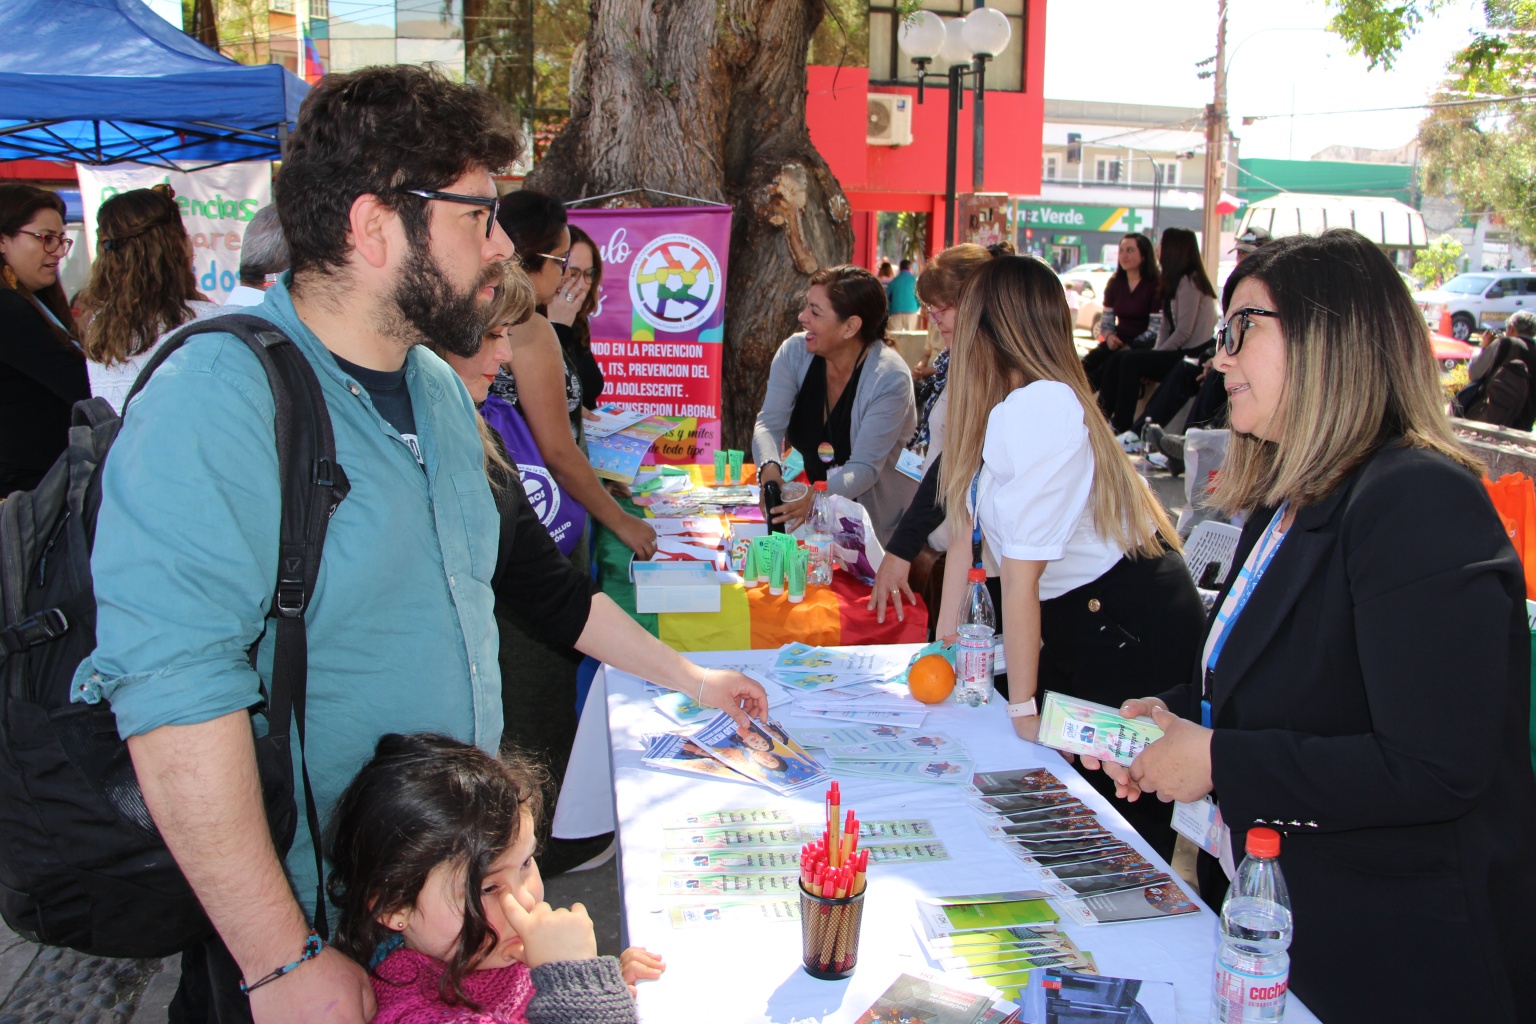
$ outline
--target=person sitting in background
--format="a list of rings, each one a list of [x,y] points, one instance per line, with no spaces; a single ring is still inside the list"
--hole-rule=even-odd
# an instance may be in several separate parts
[[[911,269],[911,259],[902,259],[899,265],[899,270],[885,286],[891,330],[909,331],[918,329],[918,317],[921,307],[916,292],[916,279]]]
[[[239,270],[239,283],[225,300],[226,306],[241,307],[256,306],[264,300],[266,290],[289,265],[289,255],[275,204],[270,204],[257,211],[247,226],[242,240]]]
[[[941,568],[939,558],[948,546],[948,534],[943,529],[944,512],[938,503],[936,487],[945,434],[948,374],[958,298],[961,287],[970,275],[998,254],[971,242],[941,250],[918,278],[917,293],[925,305],[931,325],[939,332],[943,347],[933,364],[933,373],[917,381],[918,427],[907,447],[921,456],[922,481],[885,548],[867,608],[876,612],[877,621],[883,623],[888,599],[899,621],[904,621],[903,595],[913,606],[918,602],[913,590],[927,591],[932,572]]]
[[[1277,240],[1242,262],[1230,277],[1216,365],[1230,394],[1231,442],[1214,493],[1222,510],[1247,516],[1230,575],[1203,639],[1203,657],[1179,683],[1120,707],[1123,716],[1151,715],[1164,733],[1127,768],[1103,763],[1124,797],[1143,803],[1215,799],[1223,825],[1221,861],[1202,851],[1197,865],[1202,899],[1219,906],[1249,828],[1285,828],[1281,858],[1297,928],[1290,949],[1290,989],[1323,1021],[1530,1021],[1533,1008],[1529,926],[1536,914],[1536,875],[1529,858],[1536,839],[1536,788],[1528,746],[1531,647],[1524,571],[1482,482],[1486,469],[1451,430],[1423,315],[1390,260],[1369,239],[1347,228]],[[1452,949],[1476,944],[1481,968],[1476,985],[1425,984],[1444,964],[1438,951],[1384,939],[1427,930]]]
[[[801,454],[809,482],[826,481],[828,491],[860,502],[867,510],[877,538],[883,543],[895,527],[917,485],[895,467],[917,421],[910,370],[886,336],[886,296],[872,273],[856,266],[824,267],[813,276],[798,320],[803,330],[782,342],[772,362],[764,401],[756,420],[751,446],[760,484],[783,481],[782,461],[787,444]],[[813,492],[809,489],[802,499],[764,509],[771,521],[794,530],[809,514]]]
[[[1121,354],[1147,332],[1158,294],[1160,273],[1152,243],[1144,234],[1130,233],[1119,242],[1117,269],[1106,287],[1103,305],[1105,321],[1113,320],[1113,326],[1102,331],[1099,344],[1082,358],[1082,364],[1095,391],[1099,390],[1105,377],[1112,375]]]
[[[85,362],[76,341],[77,331],[57,270],[73,244],[64,234],[65,203],[55,192],[28,185],[0,183],[0,335],[5,341],[0,347],[0,499],[14,491],[33,489],[67,446],[73,403],[90,397]]]
[[[142,369],[164,336],[196,317],[212,313],[220,307],[199,292],[193,267],[192,245],[173,194],[167,186],[121,192],[103,203],[98,214],[98,254],[81,301],[86,323],[84,341],[92,394],[105,400],[118,412]]]
[[[544,311],[508,331],[511,356],[490,390],[509,401],[525,420],[544,461],[561,490],[617,536],[642,561],[656,552],[655,530],[646,521],[624,511],[600,481],[583,451],[582,384],[578,371],[565,356],[576,345],[571,326],[586,301],[589,286],[585,278],[570,279],[566,272],[572,243],[565,208],[557,198],[525,188],[502,197],[497,218],[516,248],[516,259],[533,284],[538,304]],[[591,564],[585,539],[569,555],[582,572]]]
[[[1135,410],[1143,378],[1160,382],[1191,354],[1209,346],[1217,321],[1215,293],[1201,261],[1197,239],[1192,231],[1176,228],[1165,230],[1159,243],[1157,256],[1161,269],[1159,289],[1162,317],[1155,346],[1150,350],[1122,352],[1113,375],[1107,371],[1100,376],[1099,405],[1109,419],[1113,430],[1122,436],[1122,442],[1140,437],[1134,428]]]
[[[1483,348],[1468,366],[1468,384],[1453,399],[1452,413],[1467,419],[1529,432],[1536,418],[1536,340],[1536,312],[1521,310],[1512,314],[1505,323],[1502,336],[1492,330],[1484,333],[1482,340]]]
[[[897,272],[888,259],[881,258],[876,275],[879,282],[883,287],[888,286],[895,276]]]
[[[1007,662],[1010,719],[1021,738],[1035,740],[1038,729],[1036,694],[1048,690],[1117,707],[1154,677],[1172,685],[1187,678],[1195,660],[1204,610],[1167,514],[1120,448],[1096,406],[1073,343],[1071,322],[1060,281],[1044,263],[1031,257],[1002,257],[980,267],[961,288],[950,373],[948,422],[940,485],[950,536],[959,545],[972,536],[973,517],[1000,566],[1002,602],[999,611]],[[948,558],[936,634],[949,642],[956,632],[971,558]],[[1167,810],[1147,808],[1126,817],[1162,857],[1171,857],[1175,839]],[[1102,792],[1114,791],[1107,779],[1094,777]]]
[[[591,330],[590,319],[595,313],[601,298],[600,288],[603,271],[603,264],[596,244],[589,234],[575,224],[569,224],[570,244],[566,274],[561,283],[561,296],[569,302],[581,294],[581,301],[570,324],[569,348],[565,349],[566,357],[574,367],[580,380],[582,392],[581,403],[585,410],[596,410],[604,385],[604,375],[591,350]],[[563,348],[567,343],[567,336],[557,331],[560,335]]]

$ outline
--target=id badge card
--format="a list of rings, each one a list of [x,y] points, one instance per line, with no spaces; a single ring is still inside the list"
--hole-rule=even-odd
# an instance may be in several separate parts
[[[923,457],[908,449],[903,449],[899,454],[896,466],[897,471],[915,481],[921,482],[923,475],[922,467]]]
[[[1175,802],[1173,811],[1172,826],[1176,832],[1213,857],[1220,857],[1223,843],[1223,835],[1227,834],[1218,805],[1207,795],[1195,802]]]

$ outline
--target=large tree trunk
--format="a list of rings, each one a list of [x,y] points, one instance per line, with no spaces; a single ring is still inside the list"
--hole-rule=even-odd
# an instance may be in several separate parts
[[[728,275],[722,386],[724,441],[730,447],[745,448],[766,384],[769,365],[780,341],[793,331],[808,277],[821,267],[845,262],[853,251],[849,207],[840,187],[810,140],[805,118],[807,48],[824,9],[820,0],[592,0],[589,38],[572,69],[571,119],[528,179],[528,185],[569,200],[642,186],[734,206]],[[647,206],[669,201],[650,195],[634,197]]]

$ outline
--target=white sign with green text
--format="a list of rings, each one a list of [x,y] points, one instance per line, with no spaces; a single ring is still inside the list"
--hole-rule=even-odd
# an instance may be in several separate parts
[[[86,249],[93,257],[96,251],[97,214],[102,203],[120,192],[166,183],[173,187],[184,225],[191,239],[198,289],[211,300],[222,304],[237,284],[241,245],[245,228],[257,211],[272,201],[271,164],[267,162],[246,162],[189,172],[172,171],[138,164],[119,164],[97,167],[76,164],[84,211]]]

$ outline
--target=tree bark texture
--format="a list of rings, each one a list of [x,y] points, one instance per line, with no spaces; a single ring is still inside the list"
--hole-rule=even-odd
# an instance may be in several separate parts
[[[527,180],[527,185],[570,200],[641,187],[731,204],[734,211],[728,270],[722,388],[724,442],[745,450],[765,388],[771,360],[780,342],[794,331],[808,277],[818,269],[848,261],[853,241],[848,202],[835,178],[810,141],[806,118],[806,50],[823,13],[822,0],[592,0],[590,34],[572,66],[571,119]],[[681,202],[643,194],[632,198],[643,206]]]

